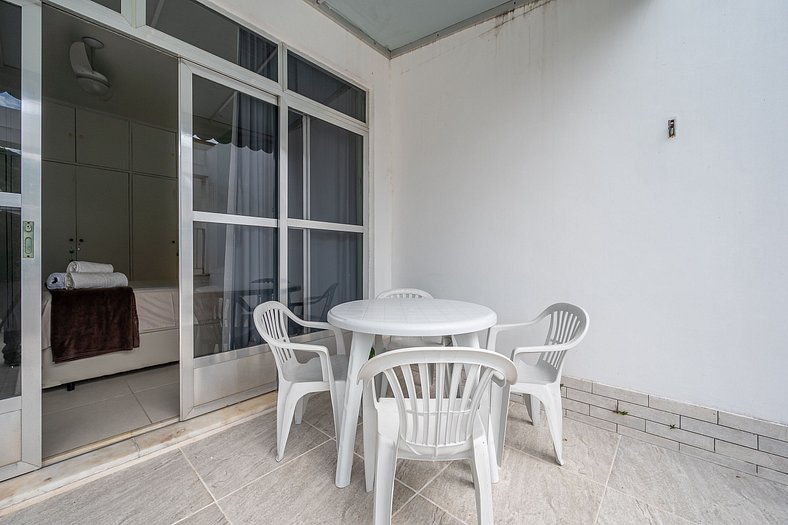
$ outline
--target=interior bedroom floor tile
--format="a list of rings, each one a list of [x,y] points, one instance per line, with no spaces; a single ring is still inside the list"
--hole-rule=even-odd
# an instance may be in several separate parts
[[[77,407],[47,414],[42,419],[43,448],[42,453],[45,458],[91,443],[98,441],[149,425],[150,421],[142,407],[133,394],[124,395]]]
[[[173,363],[168,365],[158,366],[122,375],[132,391],[136,393],[149,389],[169,385],[175,383],[179,383],[179,363]]]
[[[177,382],[168,385],[147,389],[134,394],[152,423],[156,423],[179,415],[180,409],[179,397],[180,395],[180,386]]]
[[[68,392],[65,386],[56,387],[42,391],[42,410],[44,414],[70,409],[119,396],[131,394],[131,390],[123,376],[113,376],[80,382],[79,381],[75,390]]]
[[[765,523],[784,524],[788,522],[788,486],[768,481],[696,458],[626,437],[622,437],[610,478],[609,487],[639,499],[655,507],[699,523]]]
[[[0,519],[3,525],[34,525],[55,523],[59,525],[110,524],[124,523],[131,524],[169,524],[190,515],[211,504],[213,500],[183,456],[179,451],[174,451],[133,466],[68,492],[59,495]],[[192,523],[206,523],[198,520]]]

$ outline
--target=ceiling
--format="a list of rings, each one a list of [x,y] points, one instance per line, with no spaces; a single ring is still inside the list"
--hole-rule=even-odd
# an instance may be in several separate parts
[[[498,0],[306,0],[330,17],[353,32],[385,54],[393,57],[411,50],[529,2],[529,0],[521,0],[504,2]]]
[[[178,107],[178,76],[177,59],[143,44],[63,12],[55,8],[45,5],[43,11],[43,44],[42,69],[43,97],[81,107],[118,115],[171,129],[177,129]],[[112,97],[108,100],[103,100],[84,91],[78,85],[70,64],[69,49],[72,42],[79,41],[84,36],[90,36],[103,42],[105,47],[94,52],[94,69],[107,76],[112,85]]]

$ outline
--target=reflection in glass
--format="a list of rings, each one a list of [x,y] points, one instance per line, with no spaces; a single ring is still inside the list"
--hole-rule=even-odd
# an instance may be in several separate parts
[[[201,211],[274,218],[277,212],[278,107],[195,75],[193,81],[194,210]]]
[[[362,122],[366,122],[366,93],[361,89],[288,51],[287,66],[287,88],[293,91],[350,116]]]
[[[277,81],[278,49],[276,44],[249,30],[230,19],[193,0],[146,0],[146,21],[147,25],[194,46],[236,64],[265,77]]]
[[[0,399],[19,396],[21,392],[20,370],[21,358],[21,323],[20,310],[21,288],[20,260],[21,256],[20,247],[21,218],[19,210],[0,209],[0,332],[2,336],[2,364],[0,364]]]
[[[259,345],[262,341],[254,326],[252,312],[258,304],[278,298],[276,235],[275,229],[249,226],[194,222],[194,238],[201,240],[199,245],[195,242],[194,303],[194,352],[197,357]]]
[[[21,173],[21,8],[4,2],[0,2],[0,191],[20,193]]]
[[[290,111],[289,117],[288,171],[289,217],[294,218],[358,225],[362,225],[363,157],[363,140],[362,136],[315,118]],[[303,156],[304,144],[308,144],[308,159]]]
[[[301,295],[293,294],[289,301],[289,306],[297,316],[314,321],[326,321],[328,311],[335,305],[362,298],[363,289],[362,284],[363,271],[362,260],[362,235],[358,233],[317,230],[290,229],[288,241],[288,275],[291,283],[303,289]]]

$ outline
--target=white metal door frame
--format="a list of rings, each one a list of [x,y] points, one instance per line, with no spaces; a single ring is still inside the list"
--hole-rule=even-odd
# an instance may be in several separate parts
[[[21,194],[3,193],[0,197],[0,203],[3,207],[20,209],[22,224],[30,220],[34,226],[33,258],[22,257],[23,247],[20,243],[21,293],[21,396],[4,400],[0,404],[0,411],[21,410],[21,461],[0,468],[0,481],[40,468],[41,462],[41,242],[41,21],[41,4],[31,0],[3,0],[8,3],[20,6],[22,10],[21,53]]]

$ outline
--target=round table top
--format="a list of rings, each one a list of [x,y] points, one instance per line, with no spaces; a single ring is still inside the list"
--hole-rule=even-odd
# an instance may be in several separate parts
[[[436,336],[465,334],[487,329],[496,324],[498,315],[490,308],[477,304],[453,300],[437,299],[400,299],[388,298],[384,299],[358,300],[334,306],[328,313],[328,322],[339,328],[368,334],[400,336]]]

